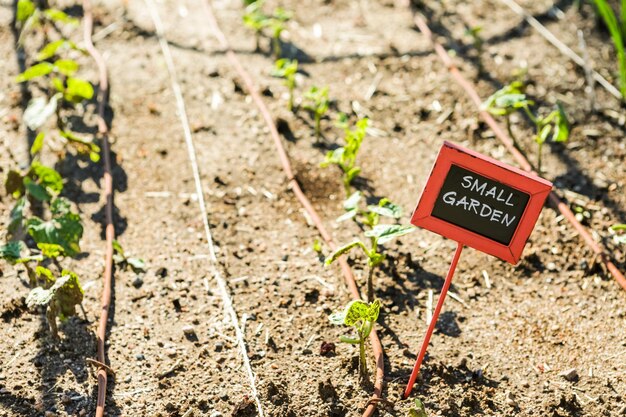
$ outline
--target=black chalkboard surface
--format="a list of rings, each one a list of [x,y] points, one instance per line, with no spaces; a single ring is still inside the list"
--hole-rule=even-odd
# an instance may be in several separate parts
[[[530,198],[529,194],[525,193],[456,165],[452,163],[434,205],[431,216],[453,224],[505,245],[509,245]]]

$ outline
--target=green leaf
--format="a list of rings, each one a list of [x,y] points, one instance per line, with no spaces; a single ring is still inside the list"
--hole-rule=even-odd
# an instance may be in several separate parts
[[[36,130],[44,124],[50,116],[54,114],[57,108],[57,103],[60,96],[59,94],[54,94],[48,102],[44,97],[33,98],[29,103],[28,106],[23,115],[23,118],[28,128],[32,130]]]
[[[114,252],[119,254],[125,257],[124,255],[124,251],[122,246],[119,242],[118,240],[113,240],[112,244]]]
[[[36,154],[40,152],[43,146],[45,135],[43,132],[40,132],[36,137],[31,147],[30,152],[31,156],[35,156]]]
[[[359,167],[352,167],[345,173],[346,181],[349,183],[351,183],[355,177],[356,177],[360,174],[361,170],[361,168]]]
[[[0,259],[4,259],[12,263],[16,262],[17,260],[21,258],[21,253],[23,249],[26,249],[26,245],[21,241],[13,241],[1,246],[0,247]]]
[[[44,15],[49,19],[55,22],[68,24],[73,25],[79,25],[79,20],[75,18],[71,17],[62,11],[58,9],[54,8],[50,8],[45,10],[44,11]]]
[[[68,278],[65,282],[58,290],[56,294],[56,303],[59,308],[59,316],[61,320],[65,319],[76,314],[76,306],[82,302],[84,293],[77,275],[71,271],[63,270],[61,279]]]
[[[511,107],[515,108],[519,108],[529,103],[525,94],[505,94],[496,98],[494,103],[496,107],[503,108],[507,108]]]
[[[355,247],[360,246],[367,254],[367,250],[364,244],[360,240],[356,240],[352,242],[340,247],[328,256],[325,260],[326,267],[335,261],[342,255],[348,252]]]
[[[30,67],[16,77],[16,82],[20,83],[28,81],[32,79],[50,74],[54,70],[54,65],[48,62],[41,62]]]
[[[26,204],[26,200],[25,196],[21,196],[23,197],[19,198],[10,213],[10,221],[8,227],[9,234],[13,235],[22,227],[23,223],[23,212]]]
[[[53,302],[57,308],[58,313],[61,320],[76,314],[75,306],[82,302],[84,294],[79,281],[77,275],[67,270],[63,270],[61,275],[48,290],[41,287],[36,287],[30,292],[26,300],[28,307],[39,306],[47,306]],[[50,273],[49,277],[54,280]]]
[[[24,185],[27,193],[37,200],[40,201],[50,201],[51,197],[46,190],[45,187],[35,182],[29,177],[24,177]]]
[[[92,141],[81,137],[68,130],[59,132],[61,135],[69,141],[73,147],[75,147],[78,153],[84,155],[89,155],[91,161],[95,163],[100,160],[100,147]]]
[[[272,76],[277,77],[289,79],[294,77],[297,72],[298,68],[298,61],[285,58],[280,59],[276,60],[275,65],[271,73]]]
[[[65,98],[66,100],[74,103],[78,103],[84,100],[89,100],[93,98],[94,92],[93,86],[87,81],[79,78],[73,77],[67,78],[67,87],[65,91]]]
[[[622,100],[624,100],[626,93],[626,54],[624,42],[624,37],[626,34],[622,32],[622,27],[626,25],[623,21],[621,27],[617,20],[615,13],[609,4],[606,0],[594,0],[596,6],[599,13],[608,29],[614,44],[617,54],[617,58],[620,77],[620,88],[622,96]],[[622,0],[622,16],[624,16],[624,7],[626,6]]]
[[[43,276],[48,284],[52,285],[56,280],[51,270],[45,267],[41,266],[37,266],[35,270],[35,272],[38,278],[42,277]]]
[[[45,257],[50,258],[56,258],[64,254],[63,247],[57,244],[49,243],[38,243],[37,245],[40,250]]]
[[[557,109],[555,114],[554,131],[552,139],[555,142],[565,142],[568,140],[570,132],[570,128],[567,116],[561,104],[559,102],[557,105]]]
[[[79,67],[78,63],[76,61],[69,59],[59,59],[54,62],[54,66],[57,71],[62,74],[69,77],[73,76],[75,74]]]
[[[321,167],[327,167],[332,164],[340,164],[343,158],[343,154],[345,150],[343,147],[340,147],[326,153],[325,158],[320,164]]]
[[[131,257],[126,259],[126,261],[131,268],[135,273],[144,272],[146,271],[146,267],[145,262],[144,260],[140,258]]]
[[[50,207],[51,213],[55,216],[62,216],[67,214],[71,212],[71,204],[67,198],[59,197],[52,201]]]
[[[5,182],[5,187],[7,194],[11,194],[14,198],[18,198],[24,194],[25,190],[23,182],[23,175],[19,172],[15,170],[10,170],[8,173],[7,178]]]
[[[80,248],[79,243],[83,233],[83,228],[81,224],[79,215],[71,212],[67,211],[67,203],[62,200],[58,203],[58,199],[52,202],[53,217],[50,221],[44,221],[37,217],[32,218],[27,221],[28,232],[33,238],[37,244],[55,244],[60,246],[63,250],[63,254],[69,256],[74,256],[80,252]]]
[[[368,206],[368,210],[372,212],[376,213],[382,216],[392,218],[398,219],[398,218],[402,217],[403,211],[401,207],[397,205],[392,203],[388,199],[384,198],[379,201],[378,206],[371,206],[373,205]]]
[[[270,17],[263,13],[261,9],[263,5],[264,1],[257,1],[250,4],[246,7],[245,12],[243,19],[244,24],[259,33],[264,28],[269,26],[271,22]]]
[[[62,80],[61,79],[57,77],[53,77],[52,80],[52,84],[58,93],[63,93],[65,89],[65,87]]]
[[[365,322],[365,321],[374,323],[378,317],[380,309],[380,301],[376,300],[369,304],[360,300],[353,300],[342,311],[334,313],[329,316],[329,320],[334,324],[344,324],[352,327],[360,321]]]
[[[350,219],[355,217],[358,214],[358,210],[357,209],[353,209],[348,211],[342,215],[338,217],[337,217],[335,221],[339,223]]]
[[[362,194],[360,191],[356,191],[346,199],[343,203],[343,208],[347,211],[353,210],[358,208],[358,205],[362,196]]]
[[[56,290],[52,291],[52,289],[45,289],[41,287],[37,287],[32,289],[27,297],[26,301],[27,305],[31,308],[34,306],[47,306],[52,299]]]
[[[544,126],[543,126],[535,138],[535,141],[539,144],[544,144],[547,139],[552,129],[552,125],[548,124]]]
[[[46,60],[52,57],[56,54],[59,49],[71,43],[65,39],[61,39],[47,44],[40,50],[36,57],[37,61],[41,61]]]
[[[17,22],[24,22],[31,16],[32,16],[36,9],[34,3],[30,0],[18,0],[17,4],[16,17]]]
[[[378,239],[378,244],[384,244],[396,238],[410,233],[417,229],[414,226],[408,225],[378,224],[371,230],[365,232],[365,237],[374,237]]]
[[[51,195],[59,194],[63,188],[63,180],[60,174],[52,168],[46,166],[37,161],[33,161],[30,168],[28,175],[30,177],[37,180],[37,183],[42,185]]]
[[[414,399],[414,407],[410,408],[409,411],[409,416],[407,417],[428,417],[424,406],[422,402],[418,399]]]

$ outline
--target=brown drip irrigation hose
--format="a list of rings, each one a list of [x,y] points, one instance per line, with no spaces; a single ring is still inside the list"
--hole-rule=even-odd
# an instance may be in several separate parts
[[[212,32],[226,53],[227,58],[243,81],[249,94],[258,108],[270,131],[284,172],[289,182],[290,187],[301,204],[308,214],[318,230],[321,236],[333,252],[337,247],[318,214],[300,187],[294,176],[290,161],[271,115],[251,77],[241,64],[237,56],[233,51],[218,24],[208,0],[203,3]],[[376,375],[374,383],[374,392],[365,409],[363,417],[370,417],[376,408],[377,403],[381,401],[384,376],[384,356],[382,346],[375,329],[370,333],[370,339],[376,360]],[[344,278],[352,296],[356,299],[361,299],[360,294],[350,267],[343,255],[339,260]]]
[[[106,245],[105,266],[103,278],[103,288],[101,298],[101,313],[97,333],[97,360],[99,364],[97,373],[98,389],[95,417],[104,417],[107,381],[107,371],[105,349],[106,330],[111,299],[113,256],[113,242],[115,235],[113,220],[113,186],[110,149],[108,138],[108,128],[105,118],[105,109],[108,98],[108,72],[103,58],[93,44],[92,39],[93,19],[90,0],[83,0],[84,22],[84,37],[85,47],[96,63],[99,74],[99,84],[97,100],[98,116],[98,132],[102,142],[102,154],[104,161],[104,191],[106,198],[105,216],[106,226],[105,232],[106,236]]]
[[[489,113],[481,109],[482,101],[473,85],[461,74],[442,45],[435,40],[432,33],[425,20],[421,15],[416,13],[414,16],[414,21],[420,31],[428,38],[437,54],[446,67],[453,78],[465,91],[470,97],[479,110],[480,115],[497,137],[512,155],[523,170],[530,172],[535,173],[531,165],[521,152],[517,149],[512,141]],[[548,198],[552,206],[557,209],[567,219],[589,247],[596,255],[610,272],[618,283],[626,290],[626,279],[612,261],[602,246],[595,241],[586,229],[576,218],[574,214],[570,209],[558,196],[553,190]]]

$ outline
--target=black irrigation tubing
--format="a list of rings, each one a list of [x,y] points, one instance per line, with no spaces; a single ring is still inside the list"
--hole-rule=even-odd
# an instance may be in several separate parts
[[[208,0],[202,2],[207,15],[210,28],[224,50],[229,61],[242,79],[251,97],[260,111],[273,139],[282,167],[289,182],[289,186],[312,220],[324,240],[333,251],[337,248],[330,233],[326,229],[320,217],[300,187],[293,173],[290,161],[282,142],[270,112],[264,102],[252,78],[242,65],[219,27],[211,6]],[[375,329],[370,333],[370,339],[376,360],[376,375],[374,383],[374,392],[366,406],[363,417],[372,417],[378,403],[382,401],[382,392],[384,377],[384,354],[380,340]],[[344,256],[340,256],[339,260],[345,281],[354,299],[362,299],[352,272]]]
[[[108,139],[109,130],[105,118],[105,113],[109,90],[108,81],[108,72],[103,57],[94,46],[92,40],[93,18],[90,0],[83,0],[84,24],[84,36],[85,48],[97,64],[99,75],[99,84],[97,100],[98,118],[98,133],[102,142],[102,154],[104,162],[104,192],[106,197],[105,218],[106,250],[103,280],[103,288],[101,298],[101,313],[97,333],[97,363],[98,369],[97,374],[98,388],[96,408],[96,417],[104,416],[107,382],[107,373],[110,369],[106,364],[105,343],[108,318],[111,302],[113,263],[113,242],[115,238],[115,231],[113,221],[113,180],[112,176],[110,146]]]
[[[414,21],[420,31],[431,43],[435,51],[453,78],[469,96],[478,109],[480,115],[490,127],[494,133],[515,159],[524,171],[535,173],[532,166],[522,153],[517,149],[512,141],[489,113],[481,109],[482,101],[473,85],[460,72],[442,45],[435,40],[425,18],[420,13],[415,13]],[[558,210],[570,223],[589,247],[601,261],[619,284],[626,290],[626,279],[613,262],[602,245],[595,241],[591,235],[577,219],[571,210],[553,190],[548,198],[552,206]]]

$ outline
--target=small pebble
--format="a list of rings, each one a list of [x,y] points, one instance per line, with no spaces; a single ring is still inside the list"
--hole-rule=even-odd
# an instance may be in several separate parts
[[[193,336],[195,335],[195,331],[194,327],[190,325],[187,325],[183,327],[183,333],[187,336]]]
[[[136,354],[135,357],[138,360],[145,360],[145,356],[142,354]]]
[[[560,373],[559,375],[568,381],[573,382],[578,380],[579,376],[576,369],[572,367],[572,369],[567,370]]]
[[[132,281],[132,285],[136,288],[140,288],[143,284],[144,282],[142,278],[138,276],[137,276],[133,282]]]

